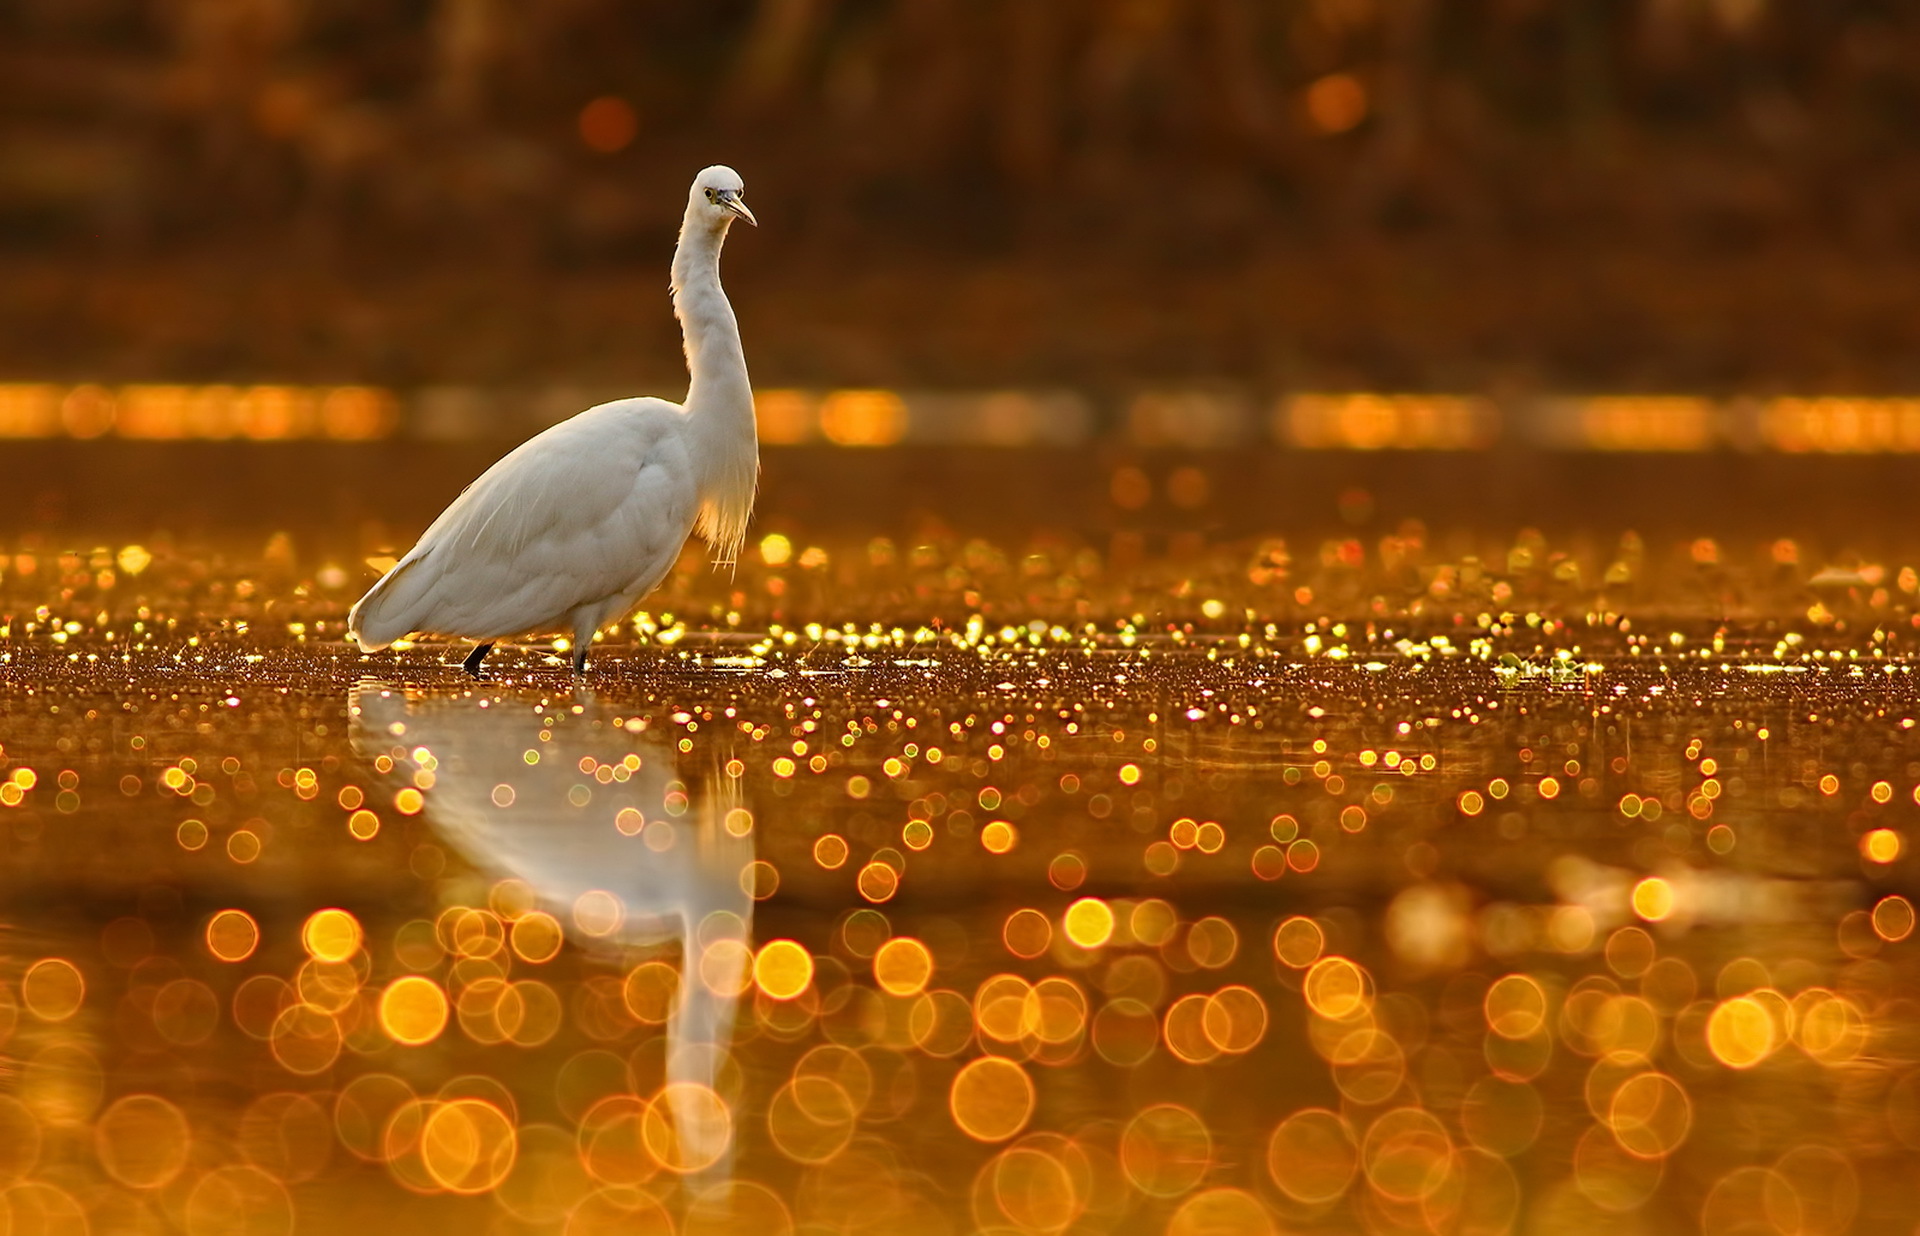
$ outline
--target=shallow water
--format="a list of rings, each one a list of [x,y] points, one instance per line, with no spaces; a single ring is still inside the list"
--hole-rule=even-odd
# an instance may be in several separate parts
[[[1379,541],[1161,546],[984,540],[816,545],[780,537],[730,580],[689,567],[637,627],[601,646],[584,687],[544,648],[499,651],[473,684],[444,645],[361,658],[338,641],[362,565],[203,546],[20,547],[0,563],[0,827],[7,840],[0,1168],[16,1230],[245,1232],[445,1230],[611,1232],[1910,1232],[1920,1146],[1920,1044],[1908,846],[1920,793],[1920,701],[1911,683],[1914,583],[1896,561],[1823,567],[1792,542],[1764,542],[1751,559],[1707,541],[1554,546],[1530,532],[1442,555],[1412,526]]]

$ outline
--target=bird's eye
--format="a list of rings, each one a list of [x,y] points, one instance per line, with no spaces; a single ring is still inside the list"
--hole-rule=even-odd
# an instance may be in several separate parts
[[[705,190],[705,192],[707,198],[710,202],[715,200],[716,196],[716,190],[709,188]]]

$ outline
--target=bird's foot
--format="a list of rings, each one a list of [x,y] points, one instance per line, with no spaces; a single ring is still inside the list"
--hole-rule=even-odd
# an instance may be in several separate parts
[[[479,680],[483,678],[481,667],[482,662],[495,645],[492,641],[477,644],[462,663],[463,668],[472,678]]]
[[[575,647],[572,663],[573,673],[577,676],[585,676],[587,665],[588,647],[584,642]]]

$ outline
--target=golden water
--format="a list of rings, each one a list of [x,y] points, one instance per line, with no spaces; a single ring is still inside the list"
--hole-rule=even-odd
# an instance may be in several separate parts
[[[0,563],[0,815],[7,930],[0,938],[0,1182],[14,1231],[774,1233],[1912,1232],[1920,1148],[1920,1027],[1910,847],[1920,789],[1913,574],[1891,561],[1819,573],[1786,541],[1743,558],[1708,541],[1582,554],[1530,533],[1476,554],[1441,554],[1413,527],[1377,544],[1183,546],[1128,567],[1142,546],[999,542],[815,545],[771,536],[735,580],[688,569],[635,627],[599,646],[585,686],[545,647],[499,650],[479,684],[438,644],[363,659],[339,640],[362,564],[198,547],[10,548]]]

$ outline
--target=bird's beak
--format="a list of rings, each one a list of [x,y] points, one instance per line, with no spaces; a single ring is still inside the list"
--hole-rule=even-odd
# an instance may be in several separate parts
[[[751,211],[737,195],[729,195],[722,197],[721,202],[724,207],[750,224],[757,227],[757,220]]]

